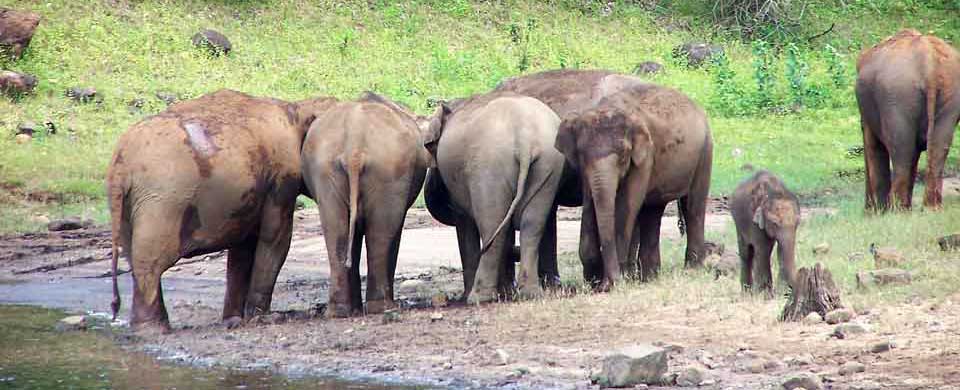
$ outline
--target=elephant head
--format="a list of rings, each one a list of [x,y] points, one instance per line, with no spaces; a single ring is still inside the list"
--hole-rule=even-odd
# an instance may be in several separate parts
[[[800,210],[796,197],[789,193],[777,191],[773,193],[763,186],[757,186],[752,194],[754,207],[752,222],[769,237],[777,243],[778,256],[780,260],[781,279],[792,287],[794,280],[796,234],[800,221]]]
[[[603,263],[604,275],[601,289],[607,288],[620,277],[621,265],[624,261],[636,216],[643,202],[652,166],[653,146],[643,115],[612,105],[603,103],[596,108],[567,116],[561,124],[556,140],[556,147],[565,157],[568,164],[579,172],[583,190],[584,218],[595,218],[596,232],[588,232],[598,237]],[[632,264],[623,264],[628,270],[632,270]]]

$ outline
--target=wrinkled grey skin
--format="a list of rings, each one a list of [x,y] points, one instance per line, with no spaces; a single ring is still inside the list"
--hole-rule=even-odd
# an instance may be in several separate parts
[[[519,291],[522,297],[538,297],[542,295],[539,270],[541,247],[548,224],[555,223],[556,209],[554,203],[564,166],[563,156],[553,146],[560,120],[548,106],[535,99],[510,93],[494,93],[475,97],[454,106],[442,105],[435,116],[431,127],[439,137],[435,149],[438,164],[432,180],[426,188],[428,206],[438,213],[442,222],[456,226],[464,273],[465,294],[469,303],[489,302],[498,298],[498,287],[501,291],[510,286],[512,268],[513,230],[520,230],[520,260]]]
[[[772,292],[773,286],[771,262],[771,255],[776,244],[780,263],[779,279],[785,286],[792,287],[794,282],[796,234],[800,223],[801,215],[797,197],[789,191],[781,180],[770,172],[762,170],[738,185],[731,200],[731,213],[736,226],[741,267],[741,284],[745,290],[755,289],[768,293]]]
[[[660,266],[659,240],[661,220],[666,204],[677,199],[680,206],[680,216],[687,226],[687,267],[702,264],[704,245],[703,229],[712,164],[712,138],[705,114],[701,108],[679,91],[621,76],[610,76],[597,84],[595,96],[604,96],[590,108],[564,116],[555,144],[567,159],[567,163],[580,173],[584,207],[581,222],[581,256],[586,280],[599,283],[600,290],[609,289],[623,275],[649,280],[657,274]]]
[[[398,252],[405,215],[419,194],[426,170],[434,160],[424,146],[424,136],[414,115],[400,106],[378,95],[367,93],[357,101],[338,103],[317,119],[306,137],[302,151],[304,181],[318,204],[331,270],[328,316],[342,317],[363,311],[359,270],[361,246],[365,239],[367,251],[367,276],[366,313],[376,313],[395,307],[393,288]]]

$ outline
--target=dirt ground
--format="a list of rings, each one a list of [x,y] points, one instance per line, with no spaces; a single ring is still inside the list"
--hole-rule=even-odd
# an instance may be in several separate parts
[[[273,307],[276,312],[238,329],[226,330],[217,324],[223,297],[225,253],[185,259],[164,275],[164,295],[175,330],[174,334],[142,337],[130,344],[168,361],[205,366],[273,370],[292,375],[323,375],[468,388],[579,389],[595,388],[588,379],[605,355],[618,348],[648,342],[670,350],[669,372],[677,374],[693,368],[704,374],[699,387],[710,389],[777,389],[786,376],[802,372],[820,374],[829,389],[960,389],[960,294],[935,302],[920,301],[861,309],[855,321],[868,327],[866,334],[840,339],[830,337],[835,325],[782,323],[775,319],[784,301],[741,296],[733,278],[715,280],[704,271],[680,272],[647,285],[629,286],[607,294],[564,293],[537,301],[468,307],[455,301],[463,291],[454,229],[437,224],[424,210],[410,210],[400,250],[396,291],[404,309],[395,316],[372,315],[331,321],[318,315],[326,301],[328,265],[316,209],[298,210],[292,250],[278,281]],[[66,232],[0,236],[0,303],[21,303],[95,312],[108,312],[110,299],[109,230],[101,227]],[[558,245],[561,253],[575,253],[579,231],[578,210],[561,210]],[[730,227],[721,199],[716,201],[707,220],[707,229],[716,232]],[[674,215],[663,221],[663,239],[681,242]],[[130,285],[128,273],[121,277],[125,319],[130,303]],[[888,341],[896,344],[891,351],[871,353],[872,345]],[[841,374],[841,366],[861,363],[865,371]]]

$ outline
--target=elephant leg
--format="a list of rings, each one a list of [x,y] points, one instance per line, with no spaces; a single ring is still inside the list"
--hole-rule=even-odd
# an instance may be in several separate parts
[[[348,285],[349,291],[351,314],[357,315],[363,313],[363,308],[362,285],[360,271],[361,256],[363,247],[365,226],[361,218],[357,223],[354,238],[351,248],[350,261],[350,268],[347,270],[349,279]]]
[[[472,289],[467,298],[467,302],[471,304],[487,302],[496,300],[498,295],[497,289],[501,286],[499,277],[505,273],[503,262],[503,256],[507,254],[506,250],[512,250],[512,243],[513,229],[509,224],[497,237],[491,237],[507,211],[509,202],[502,199],[511,199],[511,196],[504,196],[496,197],[491,192],[497,189],[486,189],[486,196],[473,199],[473,215],[478,216],[476,220],[482,241],[488,245],[487,251],[480,256],[477,271]],[[479,194],[484,192],[482,188],[478,188],[471,193]]]
[[[584,280],[593,286],[598,287],[603,278],[603,264],[601,259],[601,255],[596,216],[592,198],[589,192],[584,191],[580,231],[579,255],[582,264]]]
[[[708,164],[705,168],[702,163],[696,177],[693,186],[687,197],[681,197],[678,201],[681,214],[677,217],[684,218],[685,232],[687,238],[684,264],[686,268],[695,268],[702,267],[705,259],[705,223],[709,189],[710,168]]]
[[[248,294],[245,309],[245,317],[249,318],[255,315],[269,313],[270,309],[273,291],[279,274],[288,253],[292,236],[293,212],[293,201],[286,205],[269,199],[263,206],[259,232],[250,284],[250,290]]]
[[[389,264],[388,274],[389,280],[387,284],[388,290],[387,295],[392,297],[394,296],[395,276],[398,258],[400,242],[402,237],[403,227],[401,226],[396,232],[391,243],[389,258]]]
[[[475,280],[475,276],[479,265],[479,252],[480,248],[479,233],[477,226],[473,219],[466,217],[462,217],[457,223],[456,228],[458,243],[463,271],[464,297],[469,296]]]
[[[508,301],[515,298],[516,288],[516,263],[511,258],[515,248],[515,234],[512,230],[503,232],[504,236],[503,252],[500,257],[500,273],[498,277],[497,288],[498,295],[504,301]]]
[[[539,277],[544,288],[560,287],[560,279],[558,267],[557,250],[557,205],[554,204],[547,218],[543,234],[540,240],[539,251]]]
[[[397,236],[397,231],[402,229],[406,209],[400,205],[392,204],[389,200],[367,203],[370,204],[377,204],[381,207],[369,207],[365,220],[366,231],[367,265],[366,307],[366,313],[381,313],[386,310],[392,309],[396,306],[390,284],[392,278],[390,274],[394,241]],[[392,190],[387,193],[397,193]]]
[[[226,276],[227,280],[225,298],[222,316],[222,320],[227,327],[232,328],[240,325],[243,317],[247,296],[249,292],[252,270],[255,258],[257,237],[251,237],[238,245],[231,247],[228,252]]]
[[[768,293],[772,293],[773,282],[771,264],[771,260],[774,242],[768,238],[765,238],[754,244],[753,263],[753,273],[756,280],[756,289],[761,292]]]
[[[157,329],[162,332],[170,332],[168,314],[163,301],[161,278],[162,273],[174,265],[180,257],[177,238],[180,233],[180,226],[170,223],[164,223],[168,218],[169,214],[165,207],[148,207],[135,216],[132,232],[131,249],[128,253],[134,284],[131,326],[139,330]]]
[[[919,155],[919,150],[914,125],[916,121],[899,112],[891,111],[881,114],[882,125],[885,133],[889,135],[892,145],[887,145],[890,156],[890,162],[892,166],[891,189],[896,207],[903,210],[911,209],[912,191],[912,186],[915,179],[915,162]]]
[[[948,113],[940,114],[936,121],[933,134],[928,134],[927,145],[927,168],[925,182],[924,206],[933,209],[939,209],[942,205],[942,183],[944,167],[954,135],[956,126],[960,117],[960,112]],[[959,107],[954,111],[960,111]]]
[[[879,128],[873,128],[865,120],[862,125],[863,129],[864,155],[866,179],[866,209],[875,212],[884,211],[889,207],[890,181],[891,174],[890,169],[890,155],[886,147],[877,136],[876,132]]]
[[[737,235],[738,247],[738,252],[740,259],[740,280],[741,286],[744,291],[748,291],[752,289],[753,283],[753,266],[755,251],[754,247],[747,242],[746,238],[739,234]]]
[[[328,260],[330,268],[330,277],[326,315],[330,317],[349,317],[353,308],[351,289],[350,270],[355,267],[352,253],[348,254],[348,229],[347,225],[348,217],[347,205],[342,202],[337,196],[329,191],[318,191],[315,195],[317,199],[324,239],[328,255]],[[358,250],[354,244],[354,251]]]
[[[658,275],[661,263],[659,243],[662,217],[665,210],[666,205],[649,205],[642,208],[638,220],[638,225],[639,231],[637,235],[639,246],[638,254],[640,267],[640,277],[642,281],[650,281]]]

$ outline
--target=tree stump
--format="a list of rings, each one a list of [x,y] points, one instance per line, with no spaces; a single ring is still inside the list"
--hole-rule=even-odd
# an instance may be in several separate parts
[[[780,317],[780,321],[799,321],[812,312],[816,312],[825,317],[827,313],[835,309],[843,307],[840,298],[840,293],[833,280],[829,271],[818,262],[813,268],[800,268],[796,274],[795,285],[788,297],[788,301],[783,310]]]

